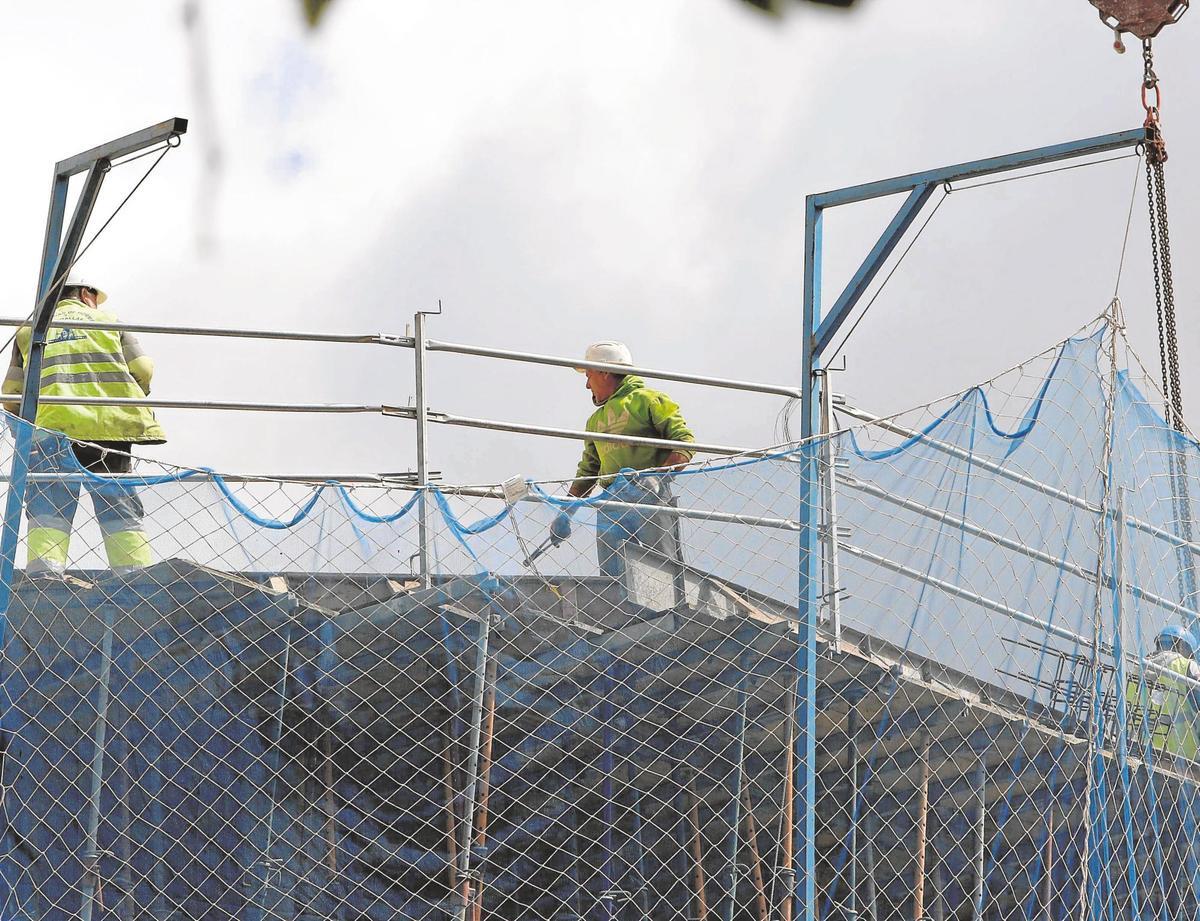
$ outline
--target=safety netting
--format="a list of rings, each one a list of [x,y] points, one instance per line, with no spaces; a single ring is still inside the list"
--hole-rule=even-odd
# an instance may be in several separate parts
[[[810,883],[816,918],[1176,918],[1200,913],[1197,734],[1200,672],[1187,645],[1196,619],[1194,507],[1197,443],[1164,425],[1154,393],[1111,314],[1095,325],[983,386],[887,420],[835,399],[840,428],[811,441],[696,465],[686,471],[621,475],[584,500],[566,498],[566,483],[514,481],[487,487],[288,482],[175,468],[138,458],[130,475],[93,474],[54,433],[33,432],[24,496],[14,494],[2,549],[17,565],[3,596],[0,916],[6,919],[581,919],[686,918],[698,921],[787,921],[808,916]],[[0,460],[7,490],[21,485],[20,423],[8,416]],[[148,563],[113,536],[141,533],[155,560]],[[66,571],[35,564],[48,553],[66,555]]]

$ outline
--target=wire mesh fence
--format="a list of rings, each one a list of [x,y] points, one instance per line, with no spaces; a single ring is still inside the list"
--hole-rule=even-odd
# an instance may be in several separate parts
[[[5,918],[371,919],[684,918],[705,921],[790,921],[812,915],[824,919],[1184,917],[1200,911],[1196,791],[1200,667],[1194,663],[1196,443],[1164,426],[1114,324],[1107,320],[988,384],[911,414],[836,431],[814,441],[672,473],[621,474],[581,501],[553,482],[470,489],[243,481],[138,460],[130,476],[93,475],[54,434],[36,433],[24,515],[3,626],[1,912]],[[800,558],[810,535],[817,552],[815,694],[808,687]],[[157,562],[113,560],[113,534],[141,533]],[[64,569],[33,565],[49,553],[66,556]],[[70,542],[33,533],[56,523]],[[865,415],[845,401],[834,406],[849,419]]]

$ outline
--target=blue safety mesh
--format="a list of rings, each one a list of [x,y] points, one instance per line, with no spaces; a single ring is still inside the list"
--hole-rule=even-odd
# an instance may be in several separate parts
[[[0,680],[0,918],[373,919],[793,919],[1183,917],[1200,913],[1196,796],[1199,669],[1188,647],[1197,611],[1193,501],[1200,462],[1194,441],[1164,426],[1152,387],[1108,318],[985,385],[885,421],[835,397],[830,435],[667,473],[622,474],[579,501],[556,482],[419,489],[389,481],[323,484],[228,476],[135,459],[131,475],[101,476],[80,466],[71,444],[8,418],[0,448],[9,526],[0,550],[3,639]],[[113,535],[143,534],[153,558],[110,567]],[[71,532],[65,569],[46,564],[46,528]]]

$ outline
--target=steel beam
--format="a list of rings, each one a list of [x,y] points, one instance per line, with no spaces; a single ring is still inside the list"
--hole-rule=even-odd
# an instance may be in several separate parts
[[[1135,129],[957,164],[825,192],[811,196],[818,208],[834,207],[910,191],[925,183],[937,184],[964,180],[1048,164],[1054,162],[1134,147],[1147,140],[1147,131],[1143,126]]]
[[[101,160],[112,161],[140,151],[159,143],[169,142],[172,138],[185,134],[188,127],[188,119],[179,117],[175,117],[98,146],[58,162],[55,168],[56,175],[67,179],[76,174],[89,169],[92,163]]]

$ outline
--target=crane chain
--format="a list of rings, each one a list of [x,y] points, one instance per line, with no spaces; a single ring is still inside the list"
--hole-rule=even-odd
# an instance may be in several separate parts
[[[1146,173],[1152,256],[1164,400],[1167,404],[1165,416],[1169,425],[1178,431],[1184,431],[1181,375],[1178,352],[1178,341],[1164,166],[1167,156],[1159,119],[1160,90],[1158,77],[1154,69],[1152,42],[1148,39],[1143,42],[1144,75],[1141,100],[1146,113],[1145,126],[1147,130],[1146,153]]]
[[[1141,95],[1145,115],[1145,162],[1153,271],[1165,418],[1168,426],[1180,433],[1185,432],[1180,364],[1175,306],[1164,164],[1167,154],[1160,123],[1161,90],[1154,66],[1152,43],[1146,38],[1143,42],[1144,74]],[[1173,516],[1185,546],[1177,548],[1179,567],[1178,577],[1181,602],[1191,608],[1197,596],[1198,582],[1196,569],[1190,546],[1193,542],[1193,534],[1187,454],[1174,448],[1168,452],[1169,472],[1172,485]]]

